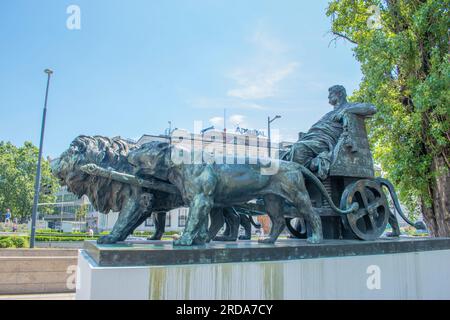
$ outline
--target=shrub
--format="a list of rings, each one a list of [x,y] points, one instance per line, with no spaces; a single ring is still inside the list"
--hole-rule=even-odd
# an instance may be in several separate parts
[[[57,236],[41,235],[37,235],[36,237],[36,241],[48,242],[53,241],[76,241],[93,240],[98,238],[98,236],[91,237],[87,236]]]
[[[135,236],[150,236],[152,233],[153,232],[145,231],[136,231],[132,234]]]
[[[179,234],[182,232],[180,231],[168,231],[164,233],[164,235],[168,236],[177,235],[175,234]]]
[[[0,237],[0,248],[25,248],[29,247],[29,242],[28,237],[16,236],[3,236],[5,237]]]
[[[4,239],[0,239],[0,248],[13,248],[14,246],[14,244],[12,240],[10,239],[12,238],[2,238]]]
[[[10,238],[13,243],[15,248],[25,248],[29,247],[29,242],[27,237],[23,237],[13,236]]]
[[[49,229],[50,228],[46,229],[38,229],[37,228],[36,233],[61,233],[62,231],[54,229]]]

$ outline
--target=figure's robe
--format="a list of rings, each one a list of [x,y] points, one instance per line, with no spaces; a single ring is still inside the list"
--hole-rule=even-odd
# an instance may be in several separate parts
[[[314,124],[306,134],[302,136],[300,140],[295,143],[292,147],[291,154],[291,160],[299,163],[303,165],[309,166],[312,160],[320,154],[324,157],[324,153],[331,153],[336,145],[344,129],[342,120],[337,121],[334,117],[348,105],[343,105],[325,114],[319,121]]]

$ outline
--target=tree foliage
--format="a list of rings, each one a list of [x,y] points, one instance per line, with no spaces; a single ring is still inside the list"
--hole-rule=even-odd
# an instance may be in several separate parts
[[[345,39],[355,44],[354,50],[355,58],[360,62],[363,78],[358,90],[352,98],[373,103],[377,106],[378,112],[370,124],[370,137],[376,161],[380,163],[390,179],[397,185],[402,200],[412,209],[417,205],[418,199],[423,209],[433,206],[436,177],[448,174],[450,146],[450,89],[449,40],[449,0],[389,0],[385,1],[335,0],[329,3],[327,14],[332,20],[331,32],[335,35],[334,40]],[[369,23],[376,15],[375,9],[379,9],[381,25],[377,28]],[[448,192],[448,185],[443,192]]]
[[[86,204],[82,204],[76,211],[75,213],[76,217],[77,220],[81,221],[86,219],[88,212],[88,205]]]
[[[10,207],[13,216],[21,219],[25,219],[31,216],[34,194],[34,187],[38,154],[38,148],[30,142],[25,142],[22,147],[17,147],[9,142],[0,141],[0,210],[3,214]],[[49,202],[55,202],[55,197],[53,194],[57,187],[58,183],[56,178],[51,174],[49,161],[43,159],[41,171],[40,203]]]

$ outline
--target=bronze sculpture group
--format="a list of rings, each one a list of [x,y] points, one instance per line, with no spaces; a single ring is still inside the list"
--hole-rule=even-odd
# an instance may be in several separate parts
[[[151,142],[140,146],[118,138],[78,136],[69,147],[52,165],[52,171],[69,190],[79,196],[87,195],[95,209],[102,213],[119,212],[119,217],[110,234],[99,238],[98,243],[113,243],[124,240],[149,217],[154,213],[156,232],[150,240],[160,239],[164,231],[166,211],[182,206],[189,206],[189,213],[184,231],[179,239],[174,240],[174,245],[200,245],[215,240],[236,240],[239,223],[245,223],[247,239],[253,215],[264,213],[270,215],[271,229],[269,236],[258,240],[264,243],[274,243],[285,227],[297,238],[306,238],[309,243],[319,243],[324,239],[352,239],[373,240],[381,236],[389,222],[393,230],[392,236],[401,235],[396,217],[391,211],[383,187],[387,188],[393,200],[395,210],[410,224],[416,227],[423,227],[409,221],[402,212],[392,185],[387,180],[374,177],[373,163],[363,119],[372,115],[377,111],[371,104],[347,102],[345,89],[341,86],[334,86],[329,89],[329,101],[334,109],[324,116],[279,159],[248,161],[237,161],[233,163],[223,163],[207,157],[203,151],[184,150],[178,146],[164,142]],[[209,159],[198,162],[181,161],[176,157],[182,152],[192,154],[191,158]],[[224,223],[228,222],[228,233],[217,236]]]

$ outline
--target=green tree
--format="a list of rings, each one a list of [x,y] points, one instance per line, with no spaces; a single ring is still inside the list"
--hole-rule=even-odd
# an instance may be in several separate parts
[[[88,212],[88,206],[87,204],[83,204],[76,210],[75,215],[77,220],[81,221],[85,220]]]
[[[28,219],[31,215],[33,202],[35,177],[38,155],[38,148],[34,146],[31,142],[25,142],[22,147],[17,147],[9,142],[0,141],[0,211],[5,212],[6,208],[10,208],[13,216],[21,220]],[[51,174],[49,161],[42,159],[41,180],[40,203],[56,201],[52,191],[55,191],[58,185],[57,179]],[[49,213],[44,211],[50,209],[48,208],[39,211]]]
[[[334,0],[329,3],[327,14],[331,19],[334,40],[343,39],[354,44],[355,58],[360,62],[363,78],[358,90],[352,98],[374,103],[379,111],[370,124],[370,136],[375,158],[400,191],[400,198],[412,209],[418,205],[433,236],[450,236],[450,176],[449,172],[450,136],[450,100],[449,29],[449,0],[387,0],[383,1],[343,0]]]

